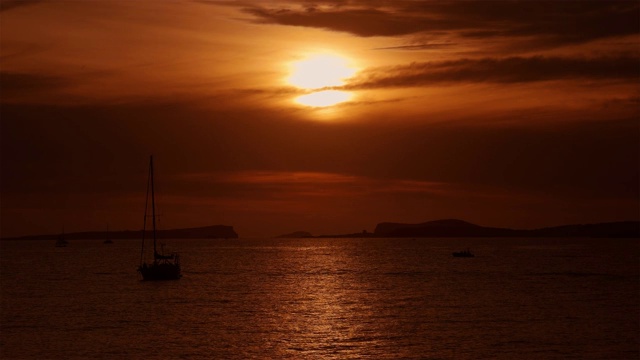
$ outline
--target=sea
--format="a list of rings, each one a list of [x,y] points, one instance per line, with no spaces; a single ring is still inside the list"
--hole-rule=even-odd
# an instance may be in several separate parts
[[[98,240],[71,240],[66,248],[55,247],[53,241],[0,241],[0,288],[1,294],[0,359],[552,359],[640,359],[640,239],[532,239],[514,238],[396,239],[316,238],[290,239],[165,240],[167,248],[180,251],[184,278],[176,281],[144,282],[136,271],[140,258],[140,243],[136,240],[115,240],[110,246]],[[469,248],[476,256],[472,258],[454,258],[452,252]]]

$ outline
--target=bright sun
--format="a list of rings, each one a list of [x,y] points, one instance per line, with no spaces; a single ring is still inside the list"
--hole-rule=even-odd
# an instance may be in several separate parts
[[[343,91],[329,90],[320,91],[301,96],[296,99],[297,102],[301,104],[316,107],[324,107],[333,105],[347,101],[351,98],[351,94],[347,92]]]
[[[351,94],[345,91],[331,90],[319,90],[328,87],[339,86],[344,85],[344,80],[352,76],[356,73],[356,69],[350,67],[346,59],[337,55],[317,54],[300,61],[296,62],[292,65],[292,71],[291,76],[287,79],[289,83],[299,88],[307,90],[318,90],[302,96],[298,97],[296,101],[301,104],[314,107],[324,107],[334,105],[349,100]]]

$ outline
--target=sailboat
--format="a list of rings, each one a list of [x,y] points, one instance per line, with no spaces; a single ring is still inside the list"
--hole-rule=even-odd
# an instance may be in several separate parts
[[[68,241],[65,239],[64,232],[64,228],[59,236],[55,244],[56,247],[65,247],[68,245]]]
[[[138,270],[141,274],[144,280],[176,280],[181,278],[180,258],[178,253],[164,254],[164,246],[161,246],[161,250],[159,253],[157,248],[156,227],[155,200],[154,181],[153,156],[150,156],[149,171],[147,187],[147,193],[145,203],[145,209],[143,230],[142,237],[142,245],[140,263]],[[149,194],[151,199],[152,230],[153,244],[153,261],[148,263],[144,260],[144,250],[145,242],[147,217],[149,201]]]
[[[113,242],[110,238],[109,233],[109,227],[107,224],[106,235],[106,239],[102,242],[105,244],[113,244]]]

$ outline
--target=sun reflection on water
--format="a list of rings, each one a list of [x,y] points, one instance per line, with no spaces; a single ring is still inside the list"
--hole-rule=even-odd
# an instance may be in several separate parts
[[[372,317],[362,316],[373,312],[364,310],[371,308],[371,304],[361,297],[357,288],[367,284],[356,278],[358,274],[353,270],[359,266],[353,264],[353,256],[349,252],[337,251],[332,247],[315,247],[299,248],[292,260],[299,263],[294,267],[298,270],[288,283],[287,290],[295,300],[288,303],[281,310],[283,326],[287,328],[287,332],[296,335],[286,339],[284,354],[295,357],[326,355],[314,358],[325,359],[333,358],[339,353],[342,358],[349,358],[350,354],[354,356],[358,354],[358,348],[364,344],[369,343],[373,346],[374,339],[369,337],[371,330],[366,328],[372,326]]]

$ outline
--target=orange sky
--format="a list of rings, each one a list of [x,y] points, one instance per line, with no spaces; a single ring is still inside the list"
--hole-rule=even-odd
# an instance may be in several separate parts
[[[564,224],[639,219],[640,7],[637,1],[411,1],[407,0],[259,1],[0,1],[1,236],[10,236],[67,231],[141,228],[148,154],[155,154],[162,228],[231,224],[241,236],[270,236],[300,230],[327,235],[371,230],[381,221],[420,222],[444,218],[459,218],[482,225],[527,228]],[[314,65],[298,76],[329,81],[313,87],[300,86],[292,74],[304,61],[329,56],[350,69],[349,76],[332,83],[332,69]],[[325,108],[303,105],[299,97],[328,90],[343,93],[348,100]]]

